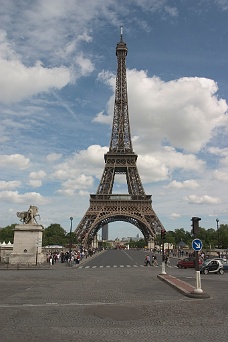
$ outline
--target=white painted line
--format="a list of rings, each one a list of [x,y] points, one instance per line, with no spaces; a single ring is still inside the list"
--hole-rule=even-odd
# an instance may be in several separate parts
[[[54,306],[89,306],[106,305],[115,305],[118,303],[110,302],[101,302],[83,303],[75,303],[71,302],[73,303],[61,303],[63,304],[56,303],[52,303],[34,304],[4,304],[0,305],[0,308],[12,308],[29,307],[37,307]]]

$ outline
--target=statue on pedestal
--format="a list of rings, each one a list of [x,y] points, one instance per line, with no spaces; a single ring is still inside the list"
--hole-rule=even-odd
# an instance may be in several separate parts
[[[30,205],[28,211],[19,212],[18,211],[16,215],[21,219],[19,220],[25,224],[30,224],[35,225],[33,224],[38,224],[36,219],[36,215],[37,217],[38,215],[40,220],[40,215],[38,213],[38,208],[35,206]]]

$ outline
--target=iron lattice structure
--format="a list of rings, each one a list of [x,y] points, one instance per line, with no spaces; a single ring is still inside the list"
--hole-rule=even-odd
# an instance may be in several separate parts
[[[135,225],[142,233],[146,242],[153,240],[156,234],[156,231],[160,231],[163,227],[160,221],[152,208],[152,204],[151,195],[146,195],[142,184],[136,164],[137,156],[133,151],[131,138],[128,108],[128,101],[126,71],[126,58],[128,50],[126,44],[123,40],[121,31],[121,37],[116,49],[117,62],[118,64],[117,69],[115,99],[112,131],[109,151],[104,155],[105,163],[104,171],[96,194],[90,196],[90,206],[75,231],[80,243],[85,246],[90,246],[99,229],[110,222],[119,221],[124,221]],[[124,195],[113,194],[112,191],[116,174],[125,174],[128,190],[128,194]]]

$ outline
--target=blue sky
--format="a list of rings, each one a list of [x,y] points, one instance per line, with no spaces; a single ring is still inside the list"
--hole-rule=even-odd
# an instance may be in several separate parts
[[[42,224],[46,227],[52,223],[59,223],[69,232],[71,215],[75,229],[89,206],[89,195],[96,192],[104,167],[104,157],[110,142],[117,63],[115,53],[116,45],[120,38],[120,25],[124,27],[123,36],[128,48],[127,73],[130,124],[134,151],[139,155],[137,164],[146,193],[152,195],[154,209],[166,229],[171,230],[178,228],[191,229],[191,216],[201,216],[201,227],[216,228],[216,217],[220,223],[228,224],[227,186],[228,182],[227,112],[228,90],[228,0],[133,0],[129,1],[109,0],[78,1],[74,0],[6,1],[0,0],[0,185],[0,227],[19,222],[15,212],[27,210],[30,204],[38,206]],[[110,224],[110,238],[130,236],[135,236],[139,231],[134,227],[121,222]],[[121,178],[115,178],[115,192],[126,193],[126,182]]]

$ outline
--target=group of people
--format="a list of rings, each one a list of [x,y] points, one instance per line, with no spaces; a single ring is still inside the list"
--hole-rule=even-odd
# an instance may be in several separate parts
[[[65,263],[78,264],[79,264],[82,259],[93,255],[96,251],[95,249],[82,249],[80,250],[69,251],[63,252],[64,251],[58,252],[51,252],[47,253],[47,263],[49,263],[52,265],[53,265],[57,262]]]
[[[151,259],[149,254],[147,254],[145,258],[145,266],[158,266],[158,264],[156,255],[153,255]]]
[[[147,266],[158,266],[158,263],[156,255],[152,255],[152,257],[151,259],[149,254],[147,254],[145,258],[145,262],[144,265]],[[171,265],[170,264],[170,262],[168,254],[165,254],[164,259],[166,267],[167,266]]]

